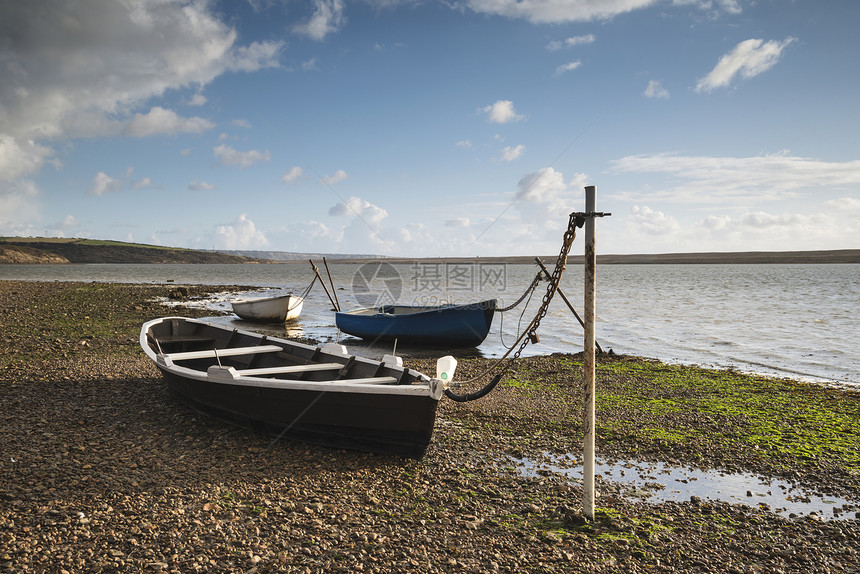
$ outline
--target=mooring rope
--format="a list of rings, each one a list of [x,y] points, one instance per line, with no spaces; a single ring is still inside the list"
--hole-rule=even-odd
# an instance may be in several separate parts
[[[521,330],[523,319],[530,304],[538,283],[542,278],[542,273],[537,277],[538,281],[534,281],[532,285],[526,293],[528,296],[525,304],[519,315],[516,332],[515,340],[518,340]],[[504,331],[504,321],[505,313],[499,315],[499,325],[500,341],[503,347],[507,349],[512,348],[516,343],[509,345],[505,344]],[[523,299],[522,297],[519,302],[514,305],[518,305]]]
[[[530,285],[525,291],[519,299],[511,305],[503,308],[497,308],[494,310],[498,313],[503,313],[511,310],[518,306],[524,300],[535,290],[540,281],[542,277],[542,273],[539,271]]]
[[[482,379],[501,367],[503,362],[507,361],[504,369],[494,377],[490,382],[477,392],[465,395],[460,395],[447,388],[443,391],[448,398],[457,402],[467,402],[484,396],[492,390],[530,342],[537,342],[537,329],[547,312],[549,305],[559,286],[562,275],[565,269],[569,251],[576,235],[576,229],[584,226],[585,218],[582,213],[571,213],[569,217],[569,223],[563,238],[563,243],[540,307],[528,327],[519,337],[512,347],[490,367],[477,376],[458,384],[467,384]],[[517,345],[520,344],[512,357],[508,357]]]
[[[299,295],[296,303],[292,306],[288,308],[288,311],[291,311],[300,305],[307,296],[317,279],[315,275],[314,277],[308,286],[304,290],[301,295]]]

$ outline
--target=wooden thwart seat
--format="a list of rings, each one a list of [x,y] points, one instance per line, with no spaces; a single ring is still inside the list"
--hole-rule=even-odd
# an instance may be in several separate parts
[[[259,346],[227,348],[215,350],[213,349],[209,350],[169,353],[163,355],[173,361],[210,358],[252,355],[263,353],[270,353],[283,351],[282,347],[275,345],[257,345]]]
[[[156,339],[154,336],[150,335],[151,338],[161,344],[170,343],[206,343],[213,344],[216,340],[211,337],[207,337],[192,335],[167,335],[161,336]]]
[[[352,384],[397,384],[398,379],[394,377],[366,377],[368,378],[346,379],[342,379],[327,381],[324,382],[335,384],[341,384],[345,383]]]
[[[282,366],[267,367],[237,370],[238,374],[245,376],[254,376],[280,374],[301,373],[315,371],[338,370],[343,366],[339,363],[319,363],[315,364]]]

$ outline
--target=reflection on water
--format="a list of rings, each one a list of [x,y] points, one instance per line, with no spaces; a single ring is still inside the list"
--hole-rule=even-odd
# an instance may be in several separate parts
[[[623,496],[651,503],[669,501],[684,502],[696,496],[704,500],[712,500],[744,505],[765,507],[785,517],[813,514],[822,519],[852,519],[860,516],[860,506],[843,498],[808,492],[785,481],[768,479],[748,473],[735,473],[724,471],[708,471],[685,466],[631,461],[609,462],[596,460],[595,473],[599,480],[614,483],[620,487]],[[582,462],[572,455],[558,456],[547,454],[541,462],[525,458],[509,459],[517,466],[521,476],[530,477],[549,472],[559,474],[580,483],[582,478]]]

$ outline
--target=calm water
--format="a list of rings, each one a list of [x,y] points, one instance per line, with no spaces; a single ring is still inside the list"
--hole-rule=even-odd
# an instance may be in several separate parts
[[[603,349],[655,358],[668,362],[703,365],[860,386],[860,283],[860,264],[841,265],[606,265],[598,267],[597,302],[597,340]],[[447,266],[423,263],[382,268],[347,264],[330,266],[342,309],[365,305],[369,298],[390,294],[402,303],[467,302],[496,297],[501,307],[514,302],[525,290],[538,270],[533,265],[462,264]],[[314,276],[309,264],[273,265],[0,265],[0,279],[159,283],[255,286],[265,292],[282,291],[302,292]],[[526,355],[581,351],[583,329],[558,296],[539,328],[540,344],[527,346]],[[318,283],[306,301],[302,317],[288,329],[288,334],[328,341],[338,337],[331,305]],[[516,338],[518,325],[526,326],[535,312],[547,285],[541,283],[520,321],[523,305],[494,319],[492,331],[476,353],[489,357],[501,355]],[[582,314],[583,278],[581,266],[570,264],[561,285],[576,309]],[[213,309],[228,310],[230,294],[197,303]],[[339,340],[366,354],[382,353],[381,349],[368,349],[350,336]],[[240,323],[225,317],[222,321]]]

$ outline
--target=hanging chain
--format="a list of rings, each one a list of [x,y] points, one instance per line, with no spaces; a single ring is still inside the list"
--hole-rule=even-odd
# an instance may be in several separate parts
[[[584,226],[586,214],[574,212],[570,214],[569,224],[563,238],[563,243],[552,273],[550,277],[548,287],[538,311],[526,330],[514,344],[494,365],[478,375],[466,381],[459,382],[455,385],[459,386],[479,380],[496,370],[507,360],[505,368],[497,375],[495,379],[482,390],[467,397],[458,397],[448,389],[445,390],[445,395],[456,400],[472,400],[485,394],[498,382],[501,376],[520,355],[533,338],[536,339],[536,331],[541,321],[546,314],[550,303],[558,288],[564,269],[565,271],[568,254],[576,235],[576,228]],[[508,357],[517,343],[521,344],[512,357]]]
[[[549,305],[560,284],[561,277],[566,267],[568,254],[576,235],[576,228],[583,226],[585,219],[581,213],[570,214],[568,227],[564,235],[563,243],[552,273],[540,307],[529,328],[526,332],[527,336],[523,337],[520,346],[514,354],[512,360],[518,359],[525,348],[536,336],[537,329],[548,310]]]
[[[518,306],[522,301],[526,299],[537,286],[541,279],[542,274],[538,273],[535,277],[531,284],[525,291],[519,299],[511,305],[503,308],[496,308],[495,311],[501,313],[509,311]]]

